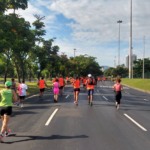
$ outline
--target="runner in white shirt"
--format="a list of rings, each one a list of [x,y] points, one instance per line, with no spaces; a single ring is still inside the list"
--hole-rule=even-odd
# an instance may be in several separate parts
[[[25,99],[26,95],[27,92],[26,92],[28,88],[27,84],[26,86],[24,79],[22,82],[22,83],[19,84],[18,89],[18,94],[20,98],[20,103],[22,108],[23,106],[23,100]]]

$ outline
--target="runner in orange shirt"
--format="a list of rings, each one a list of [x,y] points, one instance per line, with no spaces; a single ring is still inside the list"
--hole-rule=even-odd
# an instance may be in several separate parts
[[[83,81],[82,79],[83,84],[83,88],[86,89],[86,84],[87,80],[86,77],[83,77]]]
[[[77,106],[78,104],[78,98],[80,90],[80,81],[79,77],[76,77],[74,81],[73,81],[74,95],[74,102]]]
[[[43,95],[45,90],[45,87],[47,87],[46,80],[45,82],[44,77],[40,77],[42,78],[38,81],[37,85],[39,86],[40,93],[39,94],[40,99]]]
[[[88,74],[88,78],[86,83],[88,94],[88,100],[90,105],[92,106],[93,104],[93,100],[94,88],[95,82],[94,77],[93,79],[91,74]]]
[[[60,95],[62,95],[64,90],[65,82],[64,78],[61,76],[59,78],[59,83]]]

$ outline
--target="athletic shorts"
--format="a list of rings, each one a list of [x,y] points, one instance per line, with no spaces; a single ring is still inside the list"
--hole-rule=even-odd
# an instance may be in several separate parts
[[[43,88],[39,90],[41,91],[39,92],[44,92],[45,90],[45,88]]]
[[[0,115],[2,116],[6,115],[10,116],[12,113],[12,106],[9,106],[5,107],[0,107]]]
[[[25,99],[25,96],[19,96],[20,99],[23,100]]]
[[[80,88],[74,88],[74,92],[79,91],[80,93]]]
[[[88,89],[88,96],[95,94],[94,93],[94,89]]]
[[[54,94],[59,94],[59,89],[58,88],[54,88],[53,91]]]
[[[60,86],[59,89],[63,89],[64,86]]]

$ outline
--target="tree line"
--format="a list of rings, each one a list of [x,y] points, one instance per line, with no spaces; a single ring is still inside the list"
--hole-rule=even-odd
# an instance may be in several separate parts
[[[0,76],[4,77],[4,81],[6,81],[8,77],[13,77],[18,78],[18,81],[27,79],[38,78],[41,76],[49,77],[53,77],[59,75],[67,76],[80,75],[85,76],[90,73],[96,76],[102,75],[101,67],[99,65],[96,61],[96,58],[91,56],[83,55],[68,58],[64,53],[58,54],[60,49],[58,45],[53,44],[55,39],[53,38],[46,40],[43,38],[46,33],[45,28],[44,30],[45,25],[43,21],[46,17],[34,13],[35,21],[31,24],[22,17],[15,13],[17,9],[21,9],[25,10],[28,6],[28,0],[0,0]],[[8,14],[4,13],[9,10],[9,9],[13,9],[13,13]]]

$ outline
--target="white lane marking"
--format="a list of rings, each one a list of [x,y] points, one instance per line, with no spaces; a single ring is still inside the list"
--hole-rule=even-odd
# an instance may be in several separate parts
[[[144,131],[147,131],[147,129],[146,129],[133,119],[128,115],[127,114],[123,114],[136,125]]]
[[[65,98],[67,99],[70,95],[67,95]]]
[[[150,100],[144,99],[144,101],[148,101]]]
[[[37,94],[30,96],[25,99],[29,99],[33,97],[38,96],[38,94]]]
[[[108,100],[104,95],[103,97],[104,99],[108,101]]]
[[[56,113],[58,110],[58,108],[54,110],[54,111],[49,118],[46,123],[45,126],[48,126]]]

